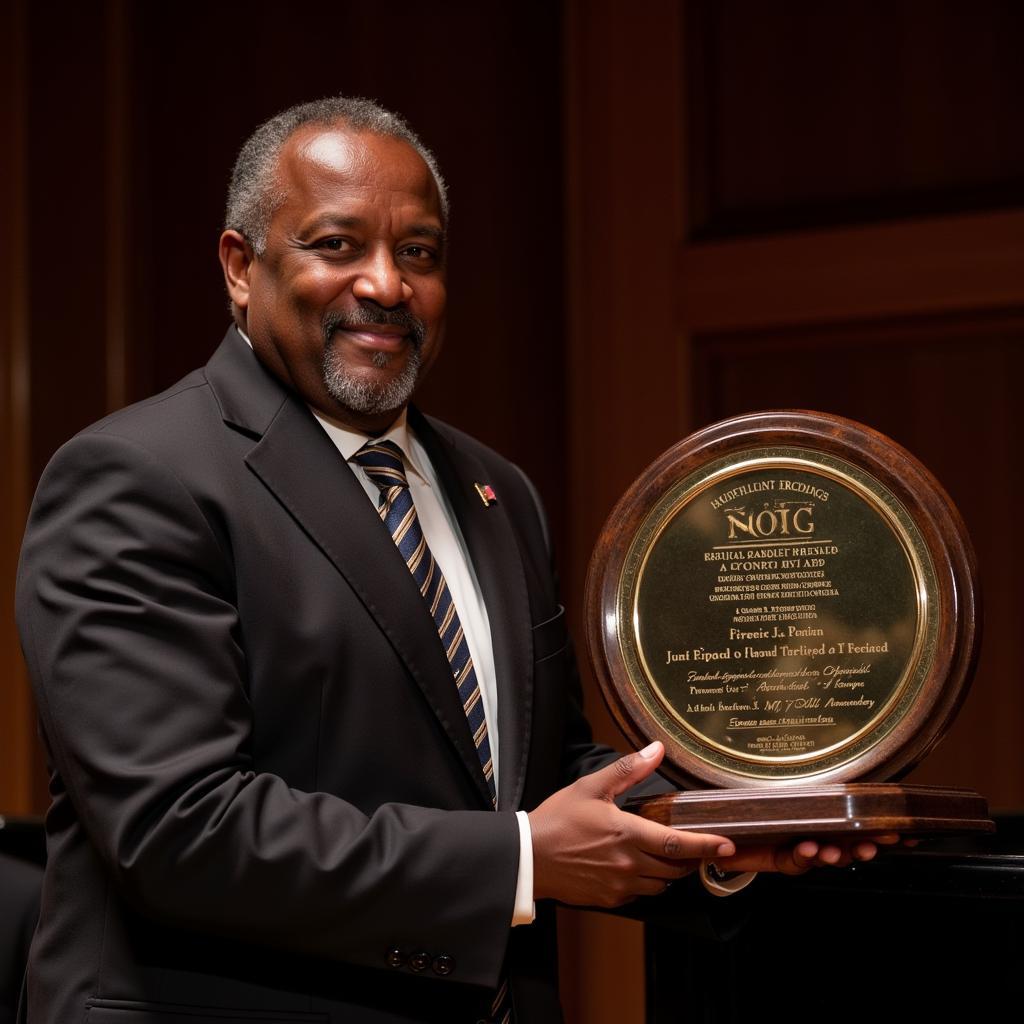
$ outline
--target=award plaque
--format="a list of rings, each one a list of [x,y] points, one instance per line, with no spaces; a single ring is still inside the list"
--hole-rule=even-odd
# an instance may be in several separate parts
[[[638,747],[659,739],[667,750],[662,772],[691,791],[634,802],[640,814],[680,828],[719,832],[736,839],[841,833],[992,831],[985,800],[968,790],[893,785],[939,741],[963,701],[974,669],[980,626],[974,555],[965,528],[952,502],[927,470],[895,442],[860,424],[822,412],[780,411],[740,416],[705,428],[664,453],[629,489],[608,519],[591,562],[586,599],[589,645],[606,700],[620,727]]]

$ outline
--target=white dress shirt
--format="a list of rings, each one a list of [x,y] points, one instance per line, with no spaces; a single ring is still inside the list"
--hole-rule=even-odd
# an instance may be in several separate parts
[[[479,686],[487,728],[496,791],[500,769],[500,726],[497,713],[497,688],[490,628],[487,611],[466,544],[453,511],[425,450],[408,426],[405,409],[384,434],[372,438],[316,411],[311,410],[361,484],[375,509],[379,505],[380,488],[353,459],[367,441],[391,440],[401,451],[412,498],[420,525],[430,551],[443,574],[461,622]],[[534,920],[532,835],[526,812],[518,811],[520,850],[519,867],[512,925],[527,924]]]

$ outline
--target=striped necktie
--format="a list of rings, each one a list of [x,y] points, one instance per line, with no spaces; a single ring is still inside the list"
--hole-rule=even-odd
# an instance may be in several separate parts
[[[440,566],[433,557],[422,531],[409,488],[400,448],[392,441],[368,442],[353,457],[380,490],[378,512],[418,586],[432,616],[448,659],[490,792],[492,802],[496,807],[496,794],[490,745],[480,689],[469,649],[457,611]]]
[[[378,510],[383,521],[419,588],[433,618],[448,658],[488,786],[493,806],[497,804],[492,760],[480,689],[466,639],[451,595],[440,567],[430,551],[420,525],[407,480],[401,450],[393,441],[368,442],[353,457],[380,490]],[[511,995],[506,978],[502,978],[490,1008],[490,1020],[498,1024],[512,1024],[514,1018]]]

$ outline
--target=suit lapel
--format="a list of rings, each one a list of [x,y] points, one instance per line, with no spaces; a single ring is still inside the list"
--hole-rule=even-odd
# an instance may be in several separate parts
[[[488,612],[497,679],[499,754],[499,809],[517,809],[522,796],[532,717],[533,676],[532,669],[532,635],[528,593],[521,554],[506,510],[499,496],[497,502],[486,506],[473,485],[491,482],[483,462],[438,431],[414,408],[409,409],[409,421],[431,459],[462,530]]]
[[[405,665],[454,746],[487,807],[492,803],[447,659],[438,638],[436,627],[413,579],[362,488],[310,411],[266,372],[233,330],[207,367],[207,377],[228,422],[260,437],[244,460],[353,589]]]

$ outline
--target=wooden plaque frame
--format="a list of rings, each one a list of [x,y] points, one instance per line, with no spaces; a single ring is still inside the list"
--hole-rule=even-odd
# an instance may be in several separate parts
[[[720,787],[732,794],[700,793],[677,794],[675,811],[670,798],[657,798],[638,809],[647,816],[682,828],[731,823],[737,836],[768,833],[807,834],[811,831],[889,831],[892,824],[913,832],[991,830],[984,801],[970,792],[922,787],[866,786],[903,777],[942,738],[965,698],[975,666],[980,636],[980,615],[976,563],[967,531],[952,501],[929,471],[900,445],[868,427],[834,415],[807,411],[769,411],[732,418],[712,425],[688,437],[660,456],[630,487],[608,518],[592,557],[585,597],[589,648],[607,704],[621,729],[637,748],[658,739],[667,747],[662,772],[686,788]],[[635,540],[673,488],[723,460],[741,460],[780,450],[798,450],[853,466],[890,495],[911,521],[931,563],[929,600],[935,614],[933,636],[915,698],[888,724],[882,738],[846,761],[814,765],[785,777],[695,754],[692,737],[685,742],[643,695],[645,681],[637,678],[636,659],[626,658],[620,628],[620,589]],[[738,819],[734,811],[744,800],[749,808]]]

